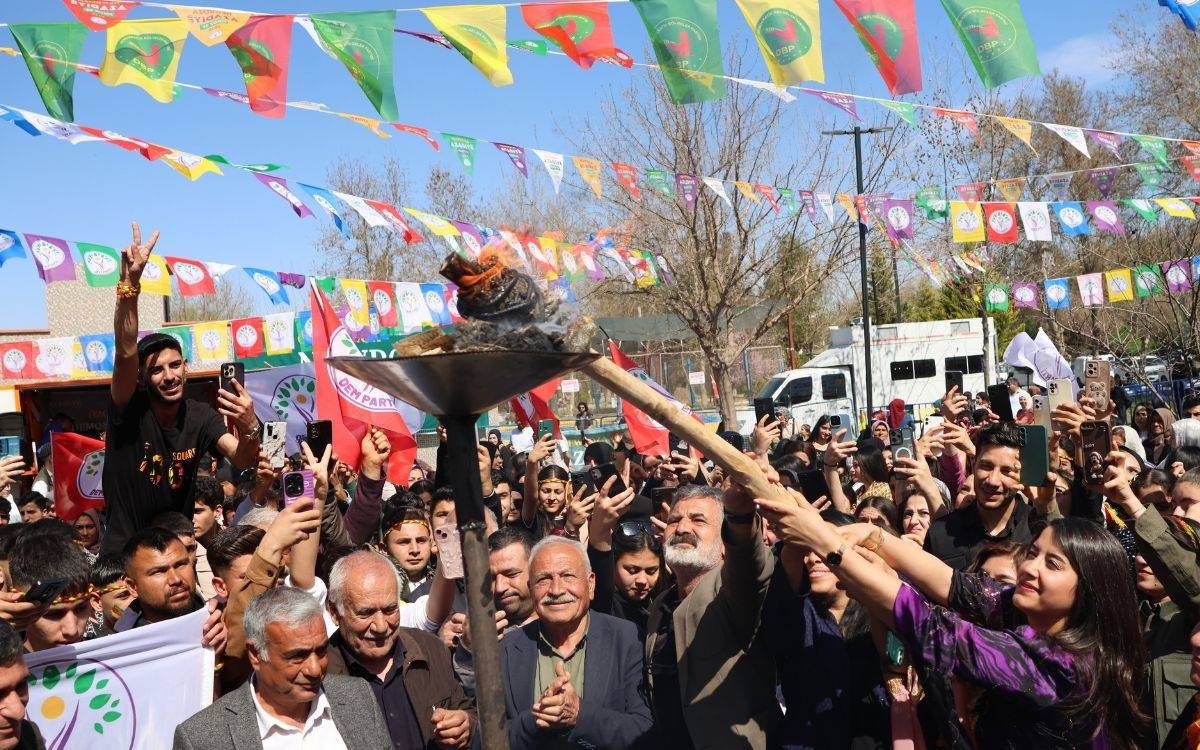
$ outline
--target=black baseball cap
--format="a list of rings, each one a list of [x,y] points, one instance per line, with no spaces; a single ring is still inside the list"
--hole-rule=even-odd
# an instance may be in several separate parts
[[[182,349],[178,340],[167,334],[157,332],[149,334],[138,341],[137,350],[139,362],[143,361],[149,356],[165,349],[172,349],[182,353]]]

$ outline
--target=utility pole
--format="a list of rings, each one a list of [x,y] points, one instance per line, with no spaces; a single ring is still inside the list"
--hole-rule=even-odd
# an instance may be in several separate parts
[[[866,414],[868,421],[873,410],[873,386],[871,352],[871,321],[870,314],[866,243],[867,228],[863,221],[858,221],[860,266],[860,278],[862,293],[862,302],[863,328],[866,405]],[[822,131],[822,135],[839,136],[853,135],[856,167],[856,183],[857,195],[863,195],[864,190],[862,160],[861,135],[887,132],[895,129],[890,127],[882,128],[862,128],[856,125],[853,130],[833,131]],[[897,292],[897,306],[899,314],[899,296]]]

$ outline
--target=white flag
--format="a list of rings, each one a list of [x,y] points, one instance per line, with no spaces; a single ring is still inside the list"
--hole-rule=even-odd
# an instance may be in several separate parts
[[[561,183],[564,173],[564,156],[560,153],[551,152],[537,149],[530,149],[539,157],[550,177],[556,194],[558,194]]]
[[[72,373],[74,337],[41,338],[36,341],[35,367],[43,375],[49,377],[70,377]]]
[[[331,191],[336,196],[352,207],[363,219],[369,226],[378,227],[391,227],[391,222],[378,211],[370,205],[361,197],[342,193],[335,191]]]
[[[191,614],[94,640],[62,646],[26,655],[25,661],[30,673],[27,718],[37,725],[49,746],[60,750],[93,750],[97,748],[126,748],[152,750],[171,747],[176,726],[212,702],[214,652],[199,645],[203,623],[208,615],[206,607]]]
[[[395,284],[395,295],[402,328],[405,333],[417,332],[434,325],[433,318],[424,297],[419,283],[403,282]]]
[[[830,225],[834,224],[834,212],[832,200],[832,196],[830,194],[820,193],[816,193],[815,198],[825,214]]]
[[[701,177],[703,183],[719,196],[726,204],[732,208],[732,202],[726,190],[724,182],[718,179],[709,177]]]
[[[1048,206],[1043,202],[1019,202],[1018,206],[1027,241],[1051,241],[1052,237]]]
[[[1042,123],[1046,128],[1057,134],[1065,140],[1086,157],[1090,159],[1090,154],[1085,135],[1081,128],[1074,126],[1067,126],[1049,123]]]

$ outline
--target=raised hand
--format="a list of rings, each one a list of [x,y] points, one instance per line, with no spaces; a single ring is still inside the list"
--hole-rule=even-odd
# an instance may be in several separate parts
[[[529,453],[528,462],[535,466],[553,453],[557,446],[554,436],[550,432],[540,438],[534,443],[532,448]]]
[[[955,385],[943,397],[940,410],[943,417],[950,422],[956,421],[968,409],[968,401],[965,396],[960,393],[957,385]]]
[[[249,393],[239,381],[235,380],[230,382],[234,390],[233,392],[223,389],[218,389],[217,396],[217,412],[230,419],[242,435],[254,431],[258,424],[258,418],[255,412],[252,398]]]
[[[302,498],[293,502],[282,510],[267,529],[259,546],[263,559],[277,564],[281,560],[283,551],[306,539],[320,529],[321,512],[316,506],[313,498]]]
[[[570,500],[567,504],[565,515],[565,522],[567,529],[578,530],[586,524],[596,504],[598,493],[593,493],[585,497],[587,490],[586,486],[582,486],[577,490],[572,492]]]
[[[322,456],[318,457],[314,456],[307,442],[301,442],[301,449],[306,468],[313,473],[314,481],[314,493],[316,501],[323,503],[327,493],[329,485],[328,465],[332,449],[332,445],[326,445]]]
[[[156,229],[147,243],[142,244],[140,226],[135,220],[132,224],[132,243],[122,250],[120,261],[121,280],[134,284],[139,283],[144,268],[147,263],[160,234]]]
[[[25,466],[23,458],[19,455],[10,455],[0,458],[0,492],[3,492],[22,472]]]
[[[843,441],[842,438],[846,435],[847,429],[841,429],[834,436],[828,445],[824,454],[824,459],[825,468],[835,468],[846,459],[858,452],[857,444],[852,441]]]
[[[363,438],[360,445],[361,457],[361,471],[372,480],[380,478],[389,459],[391,451],[390,441],[385,433],[372,425]]]
[[[772,414],[764,414],[762,418],[758,421],[752,433],[751,442],[752,451],[760,455],[766,455],[772,445],[781,438],[781,423]]]

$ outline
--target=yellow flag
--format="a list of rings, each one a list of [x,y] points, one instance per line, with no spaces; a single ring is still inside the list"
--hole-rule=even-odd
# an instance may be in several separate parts
[[[743,196],[748,199],[757,204],[761,204],[761,197],[753,191],[752,187],[749,182],[741,181],[734,181],[734,185]]]
[[[224,362],[232,358],[232,349],[228,321],[216,321],[207,323],[195,324],[192,328],[192,359],[201,362]]]
[[[999,179],[994,183],[1006,201],[1013,202],[1019,201],[1026,181],[1026,177],[1014,177],[1016,178]]]
[[[1135,298],[1130,268],[1125,268],[1105,272],[1105,277],[1109,301],[1131,301]]]
[[[1024,119],[1000,116],[995,117],[1007,130],[1021,140],[1036,154],[1036,149],[1034,149],[1031,143],[1032,131],[1032,125],[1029,121]]]
[[[1189,205],[1179,198],[1160,198],[1155,200],[1169,215],[1182,218],[1195,219],[1195,215]]]
[[[736,0],[755,36],[761,53],[769,69],[772,81],[778,86],[788,86],[804,81],[824,82],[820,24],[818,0]]]
[[[188,34],[188,23],[180,18],[162,18],[158,19],[119,22],[107,29],[106,52],[99,74],[101,82],[110,86],[128,83],[141,87],[153,98],[166,104],[174,99],[174,82],[180,59]]]
[[[838,203],[854,221],[859,221],[859,215],[857,209],[851,196],[847,194],[837,194],[836,199]]]
[[[370,324],[370,318],[368,304],[369,297],[364,280],[346,279],[342,278],[339,283],[348,305],[350,314],[359,325],[364,327]]]
[[[582,177],[591,188],[597,197],[600,197],[602,189],[600,178],[601,166],[600,162],[591,158],[577,156],[573,158],[573,162]]]
[[[459,5],[421,9],[427,18],[450,42],[463,56],[482,72],[495,87],[513,84],[513,77],[507,63],[506,32],[506,8],[501,5]]]
[[[206,46],[211,46],[224,43],[232,33],[239,29],[248,21],[252,14],[247,12],[218,10],[214,8],[193,7],[172,5],[167,7],[187,23],[193,36]]]
[[[436,236],[443,237],[453,237],[461,235],[459,230],[452,225],[448,220],[440,216],[404,206],[404,210],[418,220],[425,226]]]
[[[949,206],[950,215],[952,222],[952,242],[959,243],[982,242],[986,239],[981,206],[979,202],[950,201]]]
[[[382,129],[383,122],[380,120],[359,115],[337,112],[338,116],[348,119],[370,129],[373,133],[382,138],[390,138],[391,136]]]
[[[163,258],[159,255],[151,254],[143,270],[140,283],[141,292],[166,296],[171,295],[171,286],[167,266]]]
[[[84,378],[89,377],[89,373],[83,351],[82,345],[78,338],[74,338],[73,342],[72,359],[72,378]]]
[[[161,157],[166,164],[189,179],[194,181],[204,174],[214,172],[219,175],[223,174],[218,166],[214,162],[207,158],[175,150],[171,150]]]
[[[560,260],[557,239],[546,235],[542,235],[537,238],[542,251],[546,258],[548,266],[545,277],[549,281],[557,280]]]

